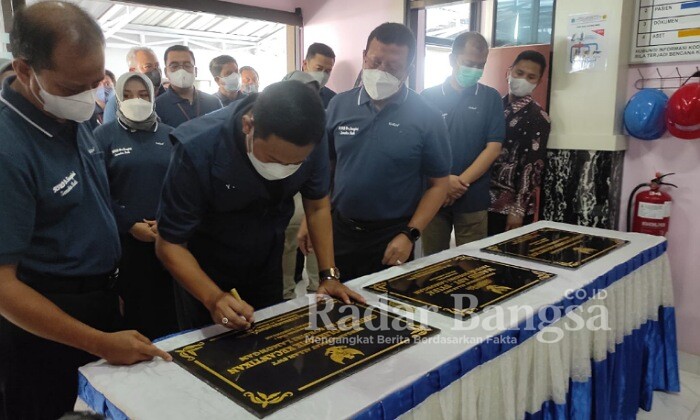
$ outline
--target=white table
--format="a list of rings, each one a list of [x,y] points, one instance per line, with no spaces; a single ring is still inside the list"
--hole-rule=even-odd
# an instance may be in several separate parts
[[[632,354],[650,352],[643,363],[653,370],[644,381],[646,388],[677,390],[678,384],[671,279],[664,238],[581,227],[542,221],[529,226],[469,244],[349,282],[349,286],[361,293],[369,303],[394,311],[378,301],[378,295],[362,290],[363,286],[426,266],[462,254],[555,273],[557,277],[463,323],[442,315],[418,309],[413,315],[398,312],[442,329],[435,342],[417,344],[272,414],[266,418],[390,418],[394,417],[504,419],[542,416],[543,402],[545,410],[571,410],[573,395],[579,407],[594,380],[596,370],[611,369],[616,358]],[[118,367],[99,361],[82,367],[80,396],[94,410],[116,418],[161,419],[214,419],[255,418],[250,413],[174,363],[154,361],[127,367]],[[551,227],[630,240],[629,244],[575,271],[481,252],[481,248],[543,227]],[[213,326],[160,341],[157,345],[167,351],[225,331],[223,327]],[[303,297],[257,312],[255,317],[260,320],[309,304],[308,298]],[[578,306],[578,310],[555,320],[549,314]],[[607,312],[610,329],[600,329],[602,312]],[[535,332],[521,332],[533,319]],[[575,328],[581,321],[593,324],[594,328]],[[539,309],[550,306],[550,311],[537,316]],[[658,376],[665,377],[665,383],[651,382]],[[611,387],[619,386],[611,377],[606,379]],[[561,340],[545,344],[557,336],[561,330]],[[650,400],[633,404],[649,407]],[[665,327],[661,328],[658,317],[661,312]],[[541,325],[543,320],[555,321],[550,325]],[[605,291],[596,295],[590,287]]]

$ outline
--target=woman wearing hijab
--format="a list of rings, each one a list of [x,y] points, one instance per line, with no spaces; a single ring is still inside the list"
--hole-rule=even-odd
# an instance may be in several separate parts
[[[172,127],[159,123],[155,110],[153,84],[146,75],[131,72],[123,75],[116,81],[115,92],[117,103],[117,119],[97,128],[94,133],[98,143],[105,155],[113,208],[120,235],[122,247],[122,257],[117,288],[124,302],[124,313],[126,326],[137,330],[151,339],[158,338],[177,330],[174,304],[172,279],[156,257],[154,245],[157,234],[156,213],[161,189],[169,163],[172,146],[169,136]]]

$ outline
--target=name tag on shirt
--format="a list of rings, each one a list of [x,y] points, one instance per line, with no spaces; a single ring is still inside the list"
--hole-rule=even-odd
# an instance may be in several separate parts
[[[131,154],[132,150],[132,147],[124,147],[126,148],[122,148],[112,149],[111,152],[113,157],[117,157],[119,156]]]
[[[338,131],[338,135],[343,136],[355,136],[359,130],[359,127],[356,127],[344,125],[343,126],[339,126],[337,130]]]
[[[63,178],[59,183],[53,186],[52,190],[54,194],[58,194],[62,197],[65,196],[73,190],[78,184],[77,176],[75,171],[71,171],[68,175]]]

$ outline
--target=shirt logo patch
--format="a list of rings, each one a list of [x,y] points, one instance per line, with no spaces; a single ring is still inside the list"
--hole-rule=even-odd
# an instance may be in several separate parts
[[[354,136],[359,131],[359,127],[355,127],[347,126],[343,125],[338,127],[339,135],[344,136]]]
[[[115,157],[121,156],[123,155],[127,155],[131,153],[132,151],[132,147],[128,147],[126,148],[122,148],[112,149],[111,152],[114,158]]]
[[[225,184],[225,185],[227,189],[228,190],[235,189],[236,187],[236,186],[229,184]]]
[[[59,194],[63,197],[72,191],[78,184],[76,177],[76,173],[72,170],[62,181],[54,186],[52,190],[54,194]]]
[[[161,146],[165,144],[164,142],[155,142],[155,144]]]
[[[389,126],[394,127],[399,127],[400,125],[399,123],[389,122],[389,124],[388,122]]]
[[[477,107],[469,106],[468,105],[468,109],[472,110],[476,110],[478,109]]]

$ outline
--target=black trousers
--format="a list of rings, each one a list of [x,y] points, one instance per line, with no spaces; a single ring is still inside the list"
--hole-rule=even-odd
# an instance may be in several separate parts
[[[6,420],[45,419],[55,419],[72,410],[78,393],[78,367],[97,359],[95,356],[74,348],[41,338],[23,330],[0,316],[0,419]],[[100,278],[80,279],[58,279],[42,278],[38,280],[25,280],[22,275],[17,275],[23,280],[71,316],[101,331],[116,331],[120,326],[120,321],[118,297],[109,281]]]
[[[121,238],[122,248],[122,256],[117,289],[124,302],[124,315],[125,329],[135,329],[152,340],[178,331],[175,307],[173,285],[174,281],[167,270],[162,266],[155,253],[154,243],[141,242],[129,235]]]
[[[508,216],[506,215],[493,212],[488,212],[488,236],[492,236],[501,233],[505,232],[506,225]],[[534,219],[533,215],[524,216],[523,225],[527,225],[532,223]]]
[[[376,222],[360,221],[349,219],[342,216],[338,211],[333,211],[333,233],[336,265],[340,272],[342,281],[347,281],[390,268],[382,263],[387,246],[407,225],[410,219],[396,219]],[[413,259],[414,254],[412,249],[409,261]]]

